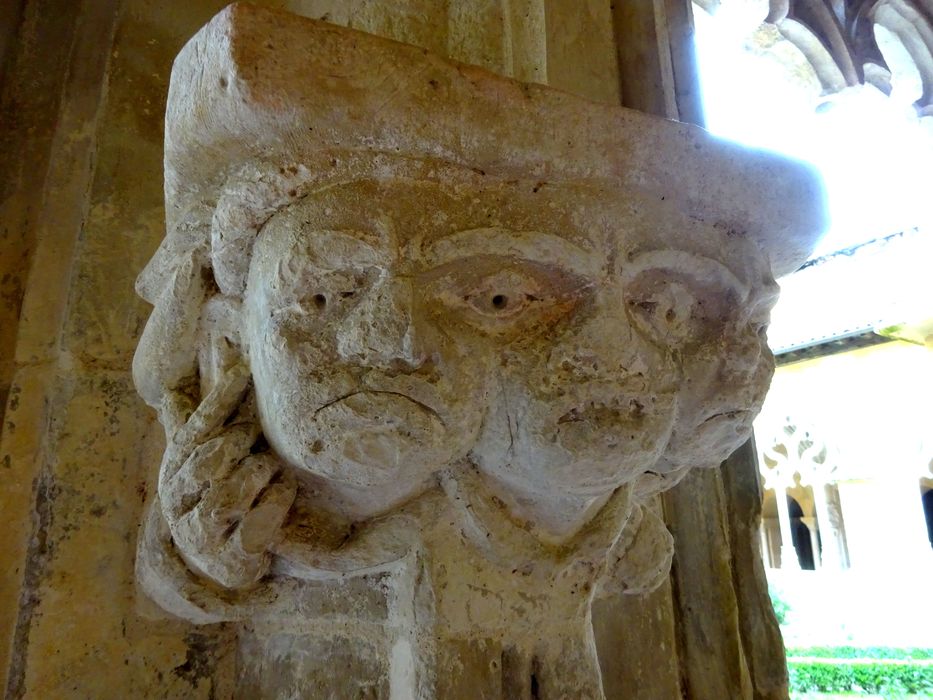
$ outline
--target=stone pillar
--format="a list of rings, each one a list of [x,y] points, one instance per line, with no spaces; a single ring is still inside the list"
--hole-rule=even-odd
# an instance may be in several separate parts
[[[800,565],[798,557],[793,544],[791,521],[787,505],[787,496],[785,488],[775,487],[777,502],[778,515],[780,527],[781,539],[780,560],[781,558],[780,569],[800,570]]]
[[[759,530],[760,544],[763,562],[770,568],[771,555],[770,551],[768,534],[766,525],[763,521]]]
[[[838,485],[834,484],[832,485],[827,485],[825,489],[827,506],[827,511],[832,531],[836,534],[836,542],[838,546],[838,556],[840,565],[844,570],[850,567],[850,561],[845,522],[841,507]]]
[[[812,488],[817,520],[820,526],[822,548],[818,558],[822,567],[832,570],[844,569],[841,555],[843,544],[842,539],[843,535],[839,530],[838,519],[831,516],[826,490],[828,485],[821,483],[813,483]]]
[[[780,525],[776,516],[762,519],[762,531],[764,536],[765,548],[763,551],[763,559],[770,568],[779,568],[780,556]]]
[[[753,533],[761,528],[762,499],[756,447],[752,437],[731,456],[723,466],[723,478],[728,498],[728,515],[732,530],[731,545],[733,560],[733,578],[739,613],[739,626],[743,649],[752,685],[752,697],[758,700],[778,700],[786,697],[788,679],[781,634],[769,595],[766,575]]]

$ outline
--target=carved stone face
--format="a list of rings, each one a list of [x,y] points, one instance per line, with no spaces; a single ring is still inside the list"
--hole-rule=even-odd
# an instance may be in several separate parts
[[[286,462],[340,487],[358,516],[385,510],[422,490],[436,470],[467,457],[520,503],[556,501],[588,502],[654,468],[676,430],[683,393],[702,389],[703,382],[685,374],[683,356],[713,342],[720,357],[749,295],[748,285],[709,254],[723,248],[708,236],[687,251],[663,249],[666,224],[675,238],[677,221],[664,224],[664,211],[643,212],[607,192],[570,185],[531,183],[484,184],[476,180],[453,184],[400,180],[347,183],[311,194],[271,217],[256,240],[245,299],[244,332],[264,431],[272,447]],[[741,366],[758,365],[760,340],[756,337]],[[557,510],[542,524],[558,528],[574,516]],[[701,423],[696,398],[691,396],[689,422]],[[737,395],[724,403],[744,410],[748,395]],[[728,393],[718,381],[708,382],[718,394]],[[718,370],[706,363],[703,374]]]

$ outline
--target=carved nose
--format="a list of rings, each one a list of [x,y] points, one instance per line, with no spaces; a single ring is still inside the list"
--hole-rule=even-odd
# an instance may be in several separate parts
[[[337,334],[337,349],[342,358],[373,367],[390,368],[400,363],[416,369],[424,362],[424,356],[415,327],[411,284],[408,280],[389,277],[384,279],[370,291],[344,320]]]

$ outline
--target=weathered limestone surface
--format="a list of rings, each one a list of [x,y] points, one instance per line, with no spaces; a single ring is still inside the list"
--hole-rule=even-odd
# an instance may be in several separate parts
[[[142,397],[158,411],[168,442],[140,542],[137,567],[141,588],[167,611],[198,624],[237,620],[244,628],[240,687],[268,697],[328,694],[335,662],[350,664],[358,692],[395,697],[468,697],[486,676],[488,697],[604,697],[590,613],[598,592],[649,593],[665,579],[673,543],[651,500],[697,467],[715,467],[748,437],[774,365],[762,333],[777,292],[772,278],[799,263],[822,226],[816,203],[776,217],[784,201],[806,202],[815,180],[799,166],[717,142],[697,129],[518,83],[403,45],[281,13],[235,4],[193,37],[174,63],[166,120],[167,237],[137,283],[140,294],[155,306],[134,359],[134,379]],[[748,697],[752,691],[739,629],[723,497],[713,503],[713,518],[681,491],[669,500],[680,539],[717,542],[712,549],[688,546],[674,573],[679,588],[707,584],[700,596],[728,614],[716,618],[692,609],[686,624],[724,628],[704,635],[727,648],[684,647],[690,695]],[[719,654],[735,667],[718,679],[703,672]],[[489,673],[452,671],[473,658]],[[718,572],[706,580],[690,575],[697,568]]]
[[[116,3],[75,3],[70,37],[38,40],[22,49],[53,76],[48,51],[62,41],[68,67],[59,110],[41,116],[56,121],[46,173],[41,159],[20,165],[28,179],[4,205],[16,205],[17,198],[34,198],[27,208],[35,229],[13,228],[10,233],[33,232],[35,242],[15,342],[14,372],[0,449],[5,472],[0,509],[4,513],[2,600],[4,684],[8,697],[191,697],[224,691],[210,676],[227,655],[205,652],[215,646],[200,632],[170,621],[151,623],[139,615],[133,570],[136,531],[147,489],[147,466],[158,459],[163,446],[146,438],[153,421],[136,399],[129,373],[131,357],[147,310],[131,291],[137,268],[143,265],[163,230],[160,178],[165,87],[171,58],[190,33],[190,25],[210,18],[210,10],[183,23],[174,38],[165,23],[155,26],[130,14],[123,18],[115,60],[109,44],[118,17]],[[65,21],[60,8],[30,7],[27,13],[46,32],[45,17]],[[23,261],[15,274],[25,275]]]
[[[176,557],[162,560],[171,564],[168,572],[186,583],[175,602],[192,601],[211,614],[195,621],[230,619],[236,622],[194,625],[168,616],[135,589],[133,569],[139,521],[153,525],[140,530],[143,548],[151,535],[154,552],[163,551],[168,537],[159,508],[143,508],[159,491],[158,469],[165,444],[151,412],[136,398],[129,376],[130,362],[150,309],[133,294],[133,281],[167,230],[162,208],[162,128],[170,64],[184,43],[223,6],[221,2],[194,1],[166,6],[137,0],[127,0],[117,9],[104,3],[74,3],[71,25],[63,14],[61,30],[76,38],[65,40],[73,88],[63,93],[57,131],[42,145],[49,132],[33,134],[33,148],[54,147],[53,168],[48,173],[24,171],[33,184],[15,191],[16,199],[4,199],[4,206],[19,207],[45,222],[37,230],[29,218],[14,233],[34,237],[12,247],[23,261],[32,261],[26,289],[22,320],[15,338],[5,334],[4,341],[16,344],[16,361],[9,364],[13,385],[0,450],[0,459],[11,474],[0,505],[13,526],[4,530],[3,565],[13,574],[2,581],[0,609],[7,694],[13,697],[254,697],[262,693],[273,696],[294,680],[303,684],[310,697],[326,696],[328,689],[351,697],[384,696],[395,688],[395,697],[407,697],[413,679],[438,679],[434,687],[441,697],[504,697],[561,692],[559,682],[578,683],[564,695],[599,694],[592,684],[596,665],[595,642],[606,697],[671,697],[681,693],[691,668],[685,661],[681,607],[690,591],[672,591],[668,582],[649,595],[622,595],[621,589],[646,590],[662,579],[651,575],[653,557],[644,557],[634,525],[641,522],[661,523],[646,514],[650,511],[671,521],[656,498],[640,498],[628,476],[609,475],[624,487],[614,490],[601,483],[582,495],[565,488],[567,498],[554,498],[553,480],[562,478],[559,468],[543,482],[533,470],[518,479],[494,459],[479,460],[467,455],[482,471],[474,472],[461,461],[444,470],[438,486],[438,473],[425,466],[423,483],[415,485],[394,477],[385,484],[356,484],[354,489],[337,488],[327,495],[321,475],[305,476],[273,448],[282,467],[275,478],[283,485],[267,494],[288,494],[293,475],[298,496],[283,532],[298,536],[277,541],[272,557],[266,549],[264,518],[253,536],[237,543],[254,576],[271,561],[273,572],[248,594],[223,592]],[[398,260],[410,260],[413,275],[430,275],[431,265],[409,227],[392,225],[392,215],[411,210],[413,200],[445,203],[434,208],[457,220],[474,221],[506,200],[515,202],[501,218],[494,232],[513,257],[527,249],[553,254],[548,260],[515,270],[511,261],[503,266],[510,274],[495,281],[522,285],[530,280],[559,299],[558,307],[539,320],[554,335],[598,310],[624,326],[635,324],[623,307],[606,302],[612,278],[604,274],[596,284],[575,284],[578,267],[590,257],[604,256],[620,244],[638,247],[634,239],[610,236],[612,212],[619,212],[628,193],[604,153],[595,153],[608,171],[585,173],[586,183],[573,182],[579,171],[529,193],[539,182],[533,157],[513,164],[514,174],[506,176],[496,166],[502,158],[491,147],[486,151],[495,162],[486,169],[468,162],[475,154],[457,164],[409,163],[424,157],[385,158],[386,179],[403,180],[385,191],[369,157],[357,158],[356,182],[332,189],[334,201],[366,223],[360,202],[380,210],[380,228],[362,237],[373,252],[357,247],[355,252],[373,256],[388,277],[398,276]],[[600,3],[587,3],[585,8],[557,1],[443,3],[413,0],[392,3],[358,0],[342,2],[267,3],[317,18],[401,40],[506,75],[550,84],[610,104],[620,100],[617,37],[625,22],[612,24],[611,12]],[[227,191],[226,204],[236,204],[239,195],[281,194],[278,167],[304,164],[295,175],[296,197],[284,188],[285,202],[276,206],[276,220],[286,232],[297,224],[299,191],[314,162],[298,163],[307,135],[296,132],[296,154],[273,159],[269,189],[251,189],[249,175],[267,175],[259,164],[238,183],[220,181],[216,192]],[[475,263],[454,266],[448,279],[429,280],[439,289],[438,304],[448,320],[475,311],[482,320],[476,324],[455,322],[458,332],[481,339],[476,356],[490,358],[489,349],[509,343],[515,329],[488,316],[496,308],[444,308],[457,286],[454,272],[474,275],[487,269]],[[202,317],[216,325],[200,326],[191,341],[203,350],[198,357],[205,391],[230,375],[225,337],[231,327],[225,303],[212,303]],[[693,231],[697,222],[683,219],[689,207],[675,200],[669,205],[654,203],[639,217],[626,209],[618,220],[633,220],[632,230],[646,230],[645,222],[660,217],[668,221],[665,246],[677,248],[686,231]],[[572,585],[590,586],[605,565],[606,536],[620,535],[619,541],[632,556],[617,557],[615,572],[598,591],[606,597],[595,601],[592,642],[585,613],[590,596]],[[770,274],[760,247],[737,241],[727,248],[741,281],[755,288]],[[373,554],[396,556],[397,565],[361,577],[340,575],[333,580],[307,580],[310,573],[345,563],[348,555],[355,567],[370,565]],[[384,498],[398,505],[352,529],[354,547],[340,547],[341,559],[323,557],[329,538],[346,536],[346,521],[369,513]],[[737,239],[775,231],[766,225],[756,229],[755,221],[788,221],[778,206],[773,211],[743,212],[734,220]],[[503,589],[509,595],[530,590],[535,600],[526,603],[528,615],[503,610],[494,596],[470,586],[476,581]],[[512,571],[495,558],[496,547],[519,552],[532,567],[523,589],[512,587]],[[514,382],[498,396],[519,396],[523,390],[521,364],[534,355],[521,337],[512,360]],[[373,334],[346,338],[341,347],[354,362],[382,351],[366,342]],[[522,122],[537,118],[532,110],[486,120],[520,136]],[[388,413],[407,413],[417,425],[424,413],[400,399],[387,398],[378,407]],[[260,427],[271,433],[260,402],[258,423],[246,409],[237,419],[240,431],[250,434]],[[550,592],[542,581],[555,581],[549,570],[571,563],[563,580],[573,594]],[[699,253],[725,263],[716,233],[708,230],[698,236],[708,241]],[[393,309],[420,296],[390,285],[384,298]],[[300,260],[303,253],[269,237],[268,255]],[[596,215],[602,232],[594,240],[576,230],[604,207],[611,213]],[[601,417],[583,416],[560,426],[591,423],[592,436],[606,435]],[[409,327],[422,331],[437,320],[436,314],[421,310]],[[540,225],[515,237],[513,227],[560,220],[568,225],[542,231]],[[249,207],[230,206],[222,211],[234,224],[252,213]],[[557,163],[570,173],[582,156],[571,148]],[[469,75],[506,92],[502,99],[513,100],[507,84],[474,72]],[[596,513],[615,516],[615,527],[589,528]],[[616,111],[584,105],[594,124]],[[372,408],[373,401],[356,406],[352,400],[341,420]],[[397,384],[405,373],[394,366],[377,371]],[[424,110],[437,110],[432,86],[425,84]],[[179,377],[177,387],[197,399],[201,389]],[[493,457],[504,436],[487,435],[484,443]],[[375,328],[381,334],[401,333],[404,349],[404,323]],[[566,245],[582,246],[587,255],[562,257]],[[706,177],[703,187],[728,189],[733,184]],[[615,511],[599,508],[609,493],[618,494]],[[396,243],[419,255],[393,258]],[[572,342],[582,349],[597,335],[594,331]],[[469,494],[471,508],[456,508],[458,494]],[[556,242],[541,247],[538,233],[553,233]],[[169,231],[178,233],[176,212],[168,210]],[[603,136],[599,130],[571,129],[588,135],[584,142]],[[446,224],[425,214],[423,224],[443,229]],[[547,447],[532,440],[526,449],[537,455]],[[250,161],[230,151],[223,163]],[[261,442],[250,465],[265,461]],[[385,450],[387,440],[373,440],[369,450]],[[449,574],[467,567],[474,580]],[[599,350],[630,352],[600,341]],[[565,114],[574,114],[576,101],[566,98]],[[251,302],[256,308],[270,301],[256,294]],[[486,550],[482,545],[487,532],[496,543]],[[571,371],[590,370],[572,358]],[[663,528],[652,527],[657,542],[663,542]],[[810,201],[806,191],[792,196],[798,202]],[[575,266],[570,275],[557,274],[565,264]],[[207,181],[198,175],[187,180],[201,187]],[[491,372],[477,372],[476,381],[488,381]],[[695,196],[698,206],[717,197]],[[702,672],[709,675],[726,672],[719,666]],[[447,671],[443,677],[431,674],[431,666]],[[630,114],[628,124],[649,124]],[[182,302],[189,300],[182,285],[177,288]],[[421,435],[430,434],[433,424],[429,418]],[[648,335],[658,330],[649,324],[640,331]],[[403,91],[417,84],[399,79]],[[580,602],[567,608],[567,601],[579,594]],[[683,128],[667,124],[667,129],[683,135]],[[22,276],[26,263],[10,268]],[[350,476],[365,475],[366,469],[359,466]],[[459,606],[472,600],[468,616]],[[552,126],[567,129],[570,122],[553,122]],[[407,335],[425,342],[424,332]],[[594,456],[588,468],[602,468]],[[414,456],[425,462],[430,455],[418,452]],[[525,126],[530,132],[543,128],[532,123]],[[258,465],[256,473],[278,468]],[[338,236],[336,251],[346,251]],[[335,675],[334,666],[351,669]],[[489,172],[485,176],[473,171],[473,166]],[[607,404],[609,417],[619,408]],[[452,151],[463,148],[463,143],[452,143]],[[529,339],[538,337],[521,325]],[[536,202],[550,202],[550,212]],[[508,362],[498,374],[508,376]],[[533,88],[534,100],[545,93]],[[603,546],[586,548],[602,538]],[[530,485],[532,498],[520,488]],[[417,344],[408,347],[417,359]],[[160,406],[164,417],[173,409]],[[419,581],[413,570],[427,574]],[[57,76],[51,66],[46,79]],[[41,47],[56,42],[43,38]],[[174,434],[172,420],[164,424]],[[341,167],[353,168],[349,158]],[[680,160],[669,164],[678,171]],[[661,141],[650,148],[666,148]],[[334,517],[320,520],[320,512]],[[471,537],[464,538],[464,522]],[[487,395],[497,396],[496,386]],[[412,542],[419,543],[413,556]]]
[[[732,553],[732,576],[741,613],[739,621],[744,655],[747,661],[756,698],[777,700],[787,695],[785,660],[782,655],[773,653],[773,649],[783,645],[770,603],[764,567],[760,557],[755,555],[760,549],[761,500],[748,498],[748,494],[759,493],[761,488],[758,473],[745,467],[755,463],[755,442],[750,439],[723,464],[722,475],[729,519],[732,524],[730,547]]]

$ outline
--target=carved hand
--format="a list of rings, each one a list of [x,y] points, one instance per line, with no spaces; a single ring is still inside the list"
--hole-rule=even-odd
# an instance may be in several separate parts
[[[190,417],[172,434],[163,459],[159,480],[159,493],[163,511],[176,547],[190,568],[227,588],[243,588],[255,583],[270,570],[271,548],[280,537],[281,528],[295,498],[296,488],[293,480],[282,472],[281,463],[270,453],[252,455],[250,451],[260,431],[258,423],[249,410],[240,410],[249,381],[249,372],[239,364],[226,372]]]
[[[600,585],[599,594],[604,595],[621,592],[631,595],[642,595],[654,591],[669,574],[673,555],[673,537],[660,517],[643,504],[636,504],[627,523],[609,554],[608,568]]]

